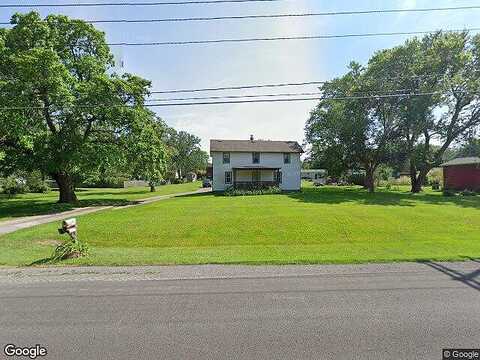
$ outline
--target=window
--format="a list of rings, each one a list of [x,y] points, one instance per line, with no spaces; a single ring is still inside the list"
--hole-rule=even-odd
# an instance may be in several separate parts
[[[230,162],[230,153],[226,152],[224,152],[223,155],[223,163],[225,164],[229,164]]]
[[[284,153],[284,164],[290,164],[291,160],[291,158],[290,153]]]
[[[260,171],[258,170],[253,170],[252,173],[252,182],[260,182],[261,178]]]
[[[232,182],[232,172],[230,171],[226,171],[225,174],[225,184],[231,184]]]
[[[259,164],[260,162],[260,153],[258,152],[253,152],[252,155],[252,163],[255,164]]]

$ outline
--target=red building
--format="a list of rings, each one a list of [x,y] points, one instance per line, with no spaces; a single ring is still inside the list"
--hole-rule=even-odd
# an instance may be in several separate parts
[[[465,158],[458,158],[442,164],[443,170],[444,188],[454,190],[464,190],[466,189],[474,191],[480,191],[480,157],[467,157]]]

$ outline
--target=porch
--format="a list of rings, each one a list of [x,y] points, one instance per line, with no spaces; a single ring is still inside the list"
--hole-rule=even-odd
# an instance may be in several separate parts
[[[245,189],[249,190],[263,188],[267,188],[276,186],[279,187],[281,182],[281,173],[280,168],[262,167],[254,167],[250,166],[248,167],[240,167],[232,168],[233,176],[233,187],[236,189]]]

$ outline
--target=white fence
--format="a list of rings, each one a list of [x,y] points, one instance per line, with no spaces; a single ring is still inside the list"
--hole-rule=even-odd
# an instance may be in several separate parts
[[[147,187],[149,186],[148,182],[141,180],[132,180],[128,181],[124,181],[123,186],[124,184],[124,188],[137,187]]]

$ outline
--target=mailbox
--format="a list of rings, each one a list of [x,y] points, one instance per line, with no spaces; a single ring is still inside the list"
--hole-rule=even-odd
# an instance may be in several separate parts
[[[76,238],[77,230],[76,219],[74,218],[70,218],[72,219],[67,219],[62,222],[62,227],[58,230],[60,234],[69,234],[71,238],[75,239]]]

